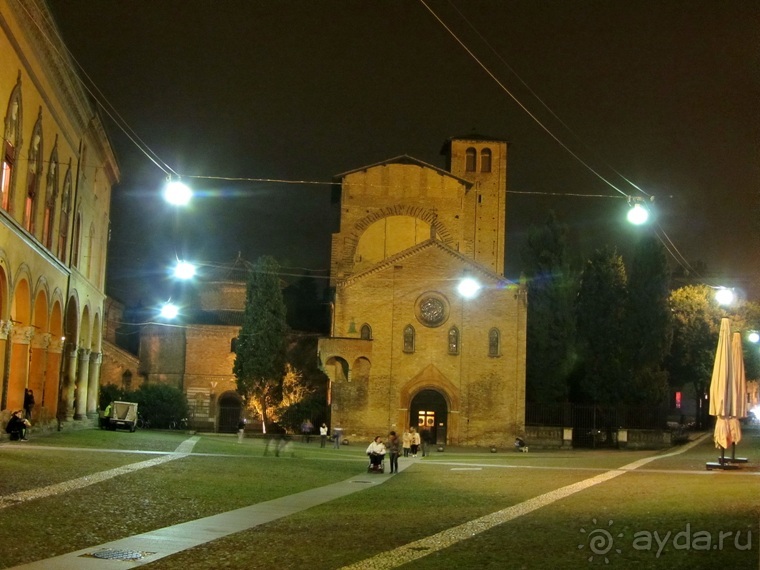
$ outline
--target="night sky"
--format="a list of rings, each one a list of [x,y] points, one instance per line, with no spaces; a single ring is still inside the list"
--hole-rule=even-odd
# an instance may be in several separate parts
[[[509,190],[507,205],[507,277],[519,277],[519,252],[529,226],[542,223],[552,208],[570,228],[577,258],[604,244],[616,245],[624,256],[640,231],[625,222],[626,201],[602,177],[626,194],[644,197],[625,178],[653,196],[661,238],[691,263],[704,262],[707,269],[698,273],[707,284],[739,287],[756,300],[760,295],[759,157],[760,123],[760,4],[752,2],[637,2],[424,0],[496,77],[577,159],[534,121],[417,0],[202,1],[198,0],[49,0],[68,47],[109,103],[143,142],[199,193],[190,209],[174,214],[159,196],[166,175],[136,147],[108,117],[104,118],[120,163],[122,179],[113,196],[107,293],[126,302],[156,303],[168,296],[167,266],[177,255],[211,265],[273,254],[289,274],[307,268],[327,277],[331,232],[338,230],[330,183],[334,175],[404,154],[443,168],[442,145],[449,136],[477,133],[510,141]],[[324,184],[293,184],[195,179],[191,176],[297,180]]]

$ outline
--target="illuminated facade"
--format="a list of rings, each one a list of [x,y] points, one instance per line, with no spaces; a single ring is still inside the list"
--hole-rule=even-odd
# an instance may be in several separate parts
[[[446,171],[405,156],[341,174],[340,229],[332,238],[331,280],[335,295],[330,337],[319,340],[319,358],[330,379],[331,423],[347,436],[368,440],[373,436],[412,427],[428,431],[430,439],[440,444],[500,446],[524,431],[526,290],[504,278],[507,142],[475,136],[449,139],[443,150],[448,160]],[[457,288],[464,278],[474,278],[482,287],[474,297],[466,298]]]
[[[74,64],[67,55],[45,3],[29,0],[0,0],[0,110],[3,114],[2,176],[0,180],[0,376],[2,384],[0,420],[5,421],[12,410],[22,409],[26,389],[32,389],[36,401],[31,417],[36,425],[97,417],[106,259],[111,191],[119,176],[117,163],[97,112],[75,75]]]

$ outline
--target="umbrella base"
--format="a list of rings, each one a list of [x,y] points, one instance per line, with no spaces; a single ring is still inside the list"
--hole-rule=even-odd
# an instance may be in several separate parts
[[[725,458],[725,462],[734,463],[747,463],[749,459],[739,457],[735,458],[731,457],[733,458]]]
[[[730,470],[735,470],[740,468],[736,465],[731,465],[727,460],[723,462],[708,462],[705,464],[707,470],[717,469]]]

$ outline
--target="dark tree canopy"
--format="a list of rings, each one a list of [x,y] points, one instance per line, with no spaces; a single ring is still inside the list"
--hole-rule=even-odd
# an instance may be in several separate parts
[[[626,274],[622,259],[613,248],[604,248],[595,252],[587,262],[582,274],[576,308],[578,338],[584,366],[584,373],[580,383],[580,398],[593,403],[611,404],[618,403],[623,390],[622,384],[624,363],[624,355],[622,342],[626,301],[627,295]]]
[[[625,400],[632,404],[661,404],[667,401],[668,392],[667,375],[663,367],[664,361],[669,352],[672,339],[672,320],[669,302],[669,273],[665,249],[651,233],[641,237],[635,249],[628,273],[625,325],[624,333],[627,369],[629,375]]]
[[[526,395],[529,402],[562,402],[568,399],[568,377],[574,364],[575,346],[575,320],[573,306],[577,280],[569,267],[566,257],[566,227],[558,222],[555,212],[550,212],[545,225],[531,228],[526,245],[522,250],[523,271],[528,279],[528,300],[526,384]]]

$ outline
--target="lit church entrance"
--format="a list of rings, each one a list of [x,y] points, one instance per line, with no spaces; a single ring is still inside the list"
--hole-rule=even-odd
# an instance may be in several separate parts
[[[446,401],[441,393],[435,390],[428,389],[420,392],[413,398],[410,407],[410,427],[414,427],[425,439],[426,435],[430,443],[446,445],[447,417],[448,413]]]

